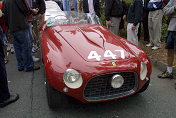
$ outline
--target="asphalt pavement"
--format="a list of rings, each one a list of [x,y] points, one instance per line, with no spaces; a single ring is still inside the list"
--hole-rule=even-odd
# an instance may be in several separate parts
[[[14,92],[19,93],[20,99],[16,102],[11,104],[4,108],[0,108],[0,118],[176,118],[176,91],[174,88],[174,80],[162,80],[157,78],[157,74],[162,72],[153,64],[152,71],[151,82],[149,88],[145,92],[122,99],[117,100],[108,102],[90,104],[76,103],[74,107],[62,108],[53,110],[48,108],[45,87],[45,83],[43,69],[41,62],[37,63],[41,65],[41,69],[37,71],[31,72],[21,72],[17,71],[15,54],[9,54],[9,61],[7,65],[6,64],[8,77],[9,87],[10,91]]]

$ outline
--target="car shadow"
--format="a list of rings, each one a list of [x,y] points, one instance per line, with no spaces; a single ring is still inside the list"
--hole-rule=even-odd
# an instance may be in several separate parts
[[[139,107],[143,106],[143,108],[147,108],[147,105],[146,107],[144,106],[149,104],[145,104],[147,101],[143,95],[141,94],[134,94],[136,95],[129,96],[129,97],[116,100],[106,102],[92,103],[87,103],[89,104],[82,103],[78,101],[75,101],[71,103],[72,104],[67,107],[63,108],[53,109],[52,112],[59,118],[62,116],[66,118],[86,118],[115,118],[125,113],[128,113],[128,111],[132,111],[137,108],[135,107],[141,108]]]

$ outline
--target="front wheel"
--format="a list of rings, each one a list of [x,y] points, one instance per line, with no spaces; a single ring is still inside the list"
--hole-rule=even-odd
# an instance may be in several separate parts
[[[68,98],[70,97],[65,95],[59,91],[56,90],[52,87],[50,85],[46,79],[46,90],[48,102],[49,107],[52,108],[65,107],[69,105],[68,102],[69,104],[69,99],[70,99],[72,98]]]

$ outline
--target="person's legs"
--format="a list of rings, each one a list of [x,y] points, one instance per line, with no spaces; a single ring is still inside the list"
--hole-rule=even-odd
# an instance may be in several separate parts
[[[79,0],[79,12],[82,12],[83,5],[83,1],[81,0]]]
[[[12,38],[12,36],[9,30],[7,30],[7,37],[8,43],[7,50],[9,53],[10,51],[12,55],[14,52],[14,48]]]
[[[70,0],[67,0],[67,11],[69,11],[70,13],[71,9],[71,4]]]
[[[137,47],[138,45],[138,35],[137,37],[138,32],[139,24],[136,25],[136,29],[134,30],[132,30],[132,27],[133,23],[128,23],[127,28],[127,40],[136,45]]]
[[[168,49],[167,54],[167,61],[168,67],[172,67],[173,66],[174,56],[174,50],[172,49]]]
[[[17,64],[18,70],[23,70],[24,68],[24,64],[21,51],[22,51],[21,45],[22,43],[23,42],[18,39],[19,37],[20,36],[23,40],[23,37],[19,35],[18,37],[18,33],[14,33],[12,34],[13,40],[13,41],[15,52],[16,57],[17,61]]]
[[[32,32],[32,27],[33,27],[32,23],[29,23],[29,27],[30,39],[32,43],[34,40],[34,38]]]
[[[4,107],[9,104],[14,102],[19,99],[19,95],[17,94],[10,94],[9,92],[7,79],[7,75],[4,61],[4,57],[3,46],[1,38],[0,40],[0,108]]]
[[[161,10],[156,10],[155,12],[154,10],[153,23],[153,32],[154,30],[153,39],[154,39],[153,42],[154,46],[160,47],[160,44],[161,40],[160,42],[161,36],[161,31],[162,23],[163,11]]]
[[[0,108],[4,107],[9,104],[14,102],[19,99],[19,95],[17,94],[10,94],[9,92],[7,79],[7,75],[4,61],[4,57],[3,46],[1,39],[0,40]]]
[[[70,0],[63,0],[63,7],[64,11],[71,11],[70,2]]]
[[[120,18],[113,17],[109,18],[111,19],[111,26],[108,26],[108,29],[113,33],[116,35],[118,35],[120,22],[121,18],[119,17]]]
[[[165,48],[168,50],[167,53],[167,62],[168,66],[166,71],[163,73],[158,75],[158,78],[168,78],[172,79],[173,77],[173,68],[172,68],[174,60],[174,50],[176,53],[176,32],[170,31],[168,31],[167,35],[168,35],[166,40],[166,44]]]
[[[66,11],[66,0],[62,0],[63,10],[64,11]]]
[[[1,39],[0,40],[0,103],[9,98],[10,96],[9,90],[8,87],[7,77],[5,65],[4,60],[4,56],[3,43]]]
[[[144,43],[147,44],[149,43],[149,36],[148,23],[148,17],[144,18],[142,22],[144,31]]]
[[[24,30],[13,33],[13,39],[16,55],[16,56],[18,64],[18,70],[23,70],[23,69],[27,70],[33,68],[34,64],[33,59],[32,61],[31,48],[31,41],[29,37],[29,30],[27,29],[25,30]]]
[[[7,52],[7,45],[4,45],[4,61],[6,65],[8,63]]]
[[[145,46],[153,46],[153,39],[154,41],[153,37],[154,33],[153,28],[153,11],[151,11],[149,12],[148,21],[148,25],[149,33],[150,43]]]
[[[138,40],[142,39],[141,38],[141,29],[142,25],[141,27],[142,23],[141,21],[139,24],[138,32],[137,36],[138,34]]]
[[[78,11],[77,6],[77,0],[74,0],[74,11],[77,12]]]

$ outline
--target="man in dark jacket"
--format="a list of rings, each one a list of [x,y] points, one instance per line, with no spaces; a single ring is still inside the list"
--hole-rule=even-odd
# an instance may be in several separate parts
[[[110,31],[115,34],[118,35],[120,22],[122,17],[123,19],[126,15],[127,11],[127,6],[125,2],[123,1],[125,0],[105,0],[105,14],[107,26]]]
[[[100,14],[100,4],[99,0],[92,0],[94,1],[90,0],[83,0],[83,9],[84,13],[89,13],[97,15],[98,17],[102,16]],[[93,4],[90,3],[94,2],[93,3]]]
[[[29,8],[29,1],[27,0],[5,0],[3,3],[3,11],[5,19],[5,24],[12,34],[15,51],[17,62],[18,70],[21,71],[25,70],[26,72],[39,69],[41,67],[34,66],[34,63],[32,58],[31,49],[31,42],[29,34],[29,26],[27,16],[27,14],[36,13],[37,13],[37,10]]]
[[[139,24],[140,23],[142,19],[143,9],[143,4],[142,0],[133,0],[129,8],[127,16],[127,23],[128,21],[127,30],[127,40],[138,46],[138,35],[137,37]]]

